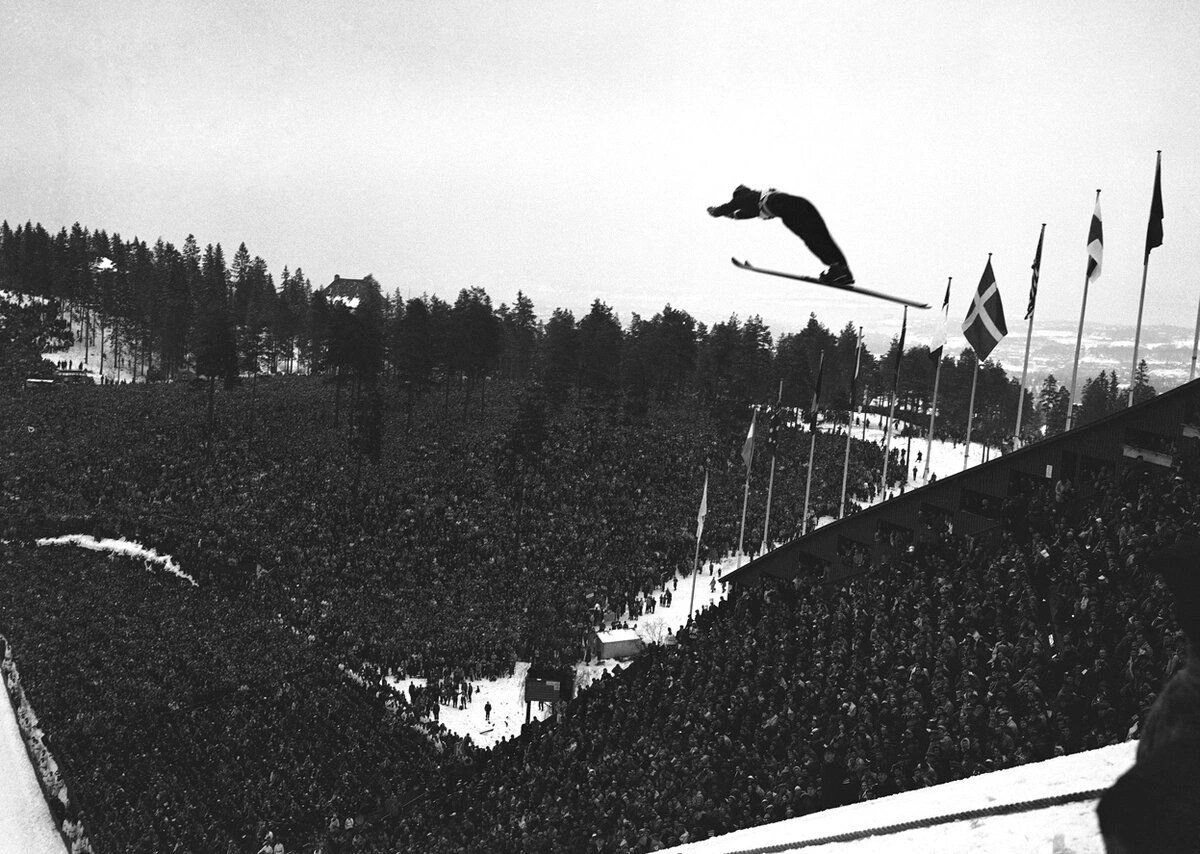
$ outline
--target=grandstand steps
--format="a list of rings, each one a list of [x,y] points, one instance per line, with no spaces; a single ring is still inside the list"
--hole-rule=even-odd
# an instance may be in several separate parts
[[[740,854],[802,851],[806,854],[909,854],[949,854],[968,851],[991,854],[1104,854],[1095,812],[1098,798],[1094,793],[1075,800],[1071,796],[1105,789],[1133,764],[1137,742],[1130,742],[1008,769],[734,832],[668,849],[679,854]],[[984,815],[970,813],[1011,806],[1013,810]],[[930,825],[896,830],[896,825],[914,823]],[[1066,803],[1045,803],[1056,798]],[[846,837],[839,842],[829,837]]]

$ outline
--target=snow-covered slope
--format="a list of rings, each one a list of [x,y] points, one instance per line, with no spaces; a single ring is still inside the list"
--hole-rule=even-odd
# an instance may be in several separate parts
[[[16,718],[4,680],[0,678],[0,854],[65,854],[65,848],[45,801],[23,743]]]
[[[953,854],[970,851],[991,854],[1105,854],[1097,823],[1094,798],[999,815],[970,818],[892,833],[861,835],[863,831],[971,811],[1107,788],[1133,764],[1137,742],[1126,743],[986,774],[954,782],[739,831],[669,849],[680,854],[730,854],[766,849],[781,853],[801,850],[818,854]],[[857,834],[863,837],[849,841],[811,844],[817,840],[843,834]]]

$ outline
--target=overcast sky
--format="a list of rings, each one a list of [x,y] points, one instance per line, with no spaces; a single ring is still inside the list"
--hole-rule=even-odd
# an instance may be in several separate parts
[[[704,213],[740,183],[804,195],[818,205],[862,285],[939,304],[947,276],[953,276],[952,327],[961,321],[990,251],[1008,316],[1011,348],[1019,356],[1030,267],[1041,222],[1048,223],[1037,321],[1078,321],[1094,192],[1100,187],[1106,240],[1103,275],[1089,293],[1088,322],[1134,321],[1156,149],[1162,149],[1166,242],[1151,255],[1146,321],[1192,327],[1200,294],[1200,3],[1178,2],[694,2],[487,2],[301,3],[30,2],[9,0],[0,17],[0,218],[56,228],[73,223],[180,244],[189,232],[232,253],[241,240],[279,271],[300,265],[316,285],[371,273],[389,290],[454,298],[460,288],[481,284],[498,304],[525,290],[544,319],[559,305],[581,314],[599,296],[627,323],[633,311],[648,317],[669,303],[707,322],[760,313],[776,333],[797,330],[812,310],[834,330],[854,319],[879,335],[899,327],[899,306],[737,271],[729,257],[813,275],[822,267],[779,222],[713,220]],[[909,342],[927,341],[935,310],[912,317]]]

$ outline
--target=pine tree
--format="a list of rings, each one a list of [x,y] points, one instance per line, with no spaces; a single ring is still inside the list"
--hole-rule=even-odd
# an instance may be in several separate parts
[[[1139,404],[1156,396],[1156,390],[1150,382],[1148,366],[1145,359],[1140,359],[1134,376],[1133,387],[1133,401],[1134,405]]]
[[[610,397],[616,393],[620,376],[623,335],[619,320],[608,305],[596,298],[587,316],[580,320],[578,327],[579,343],[580,387],[598,397]]]
[[[1111,412],[1110,403],[1112,399],[1112,386],[1106,372],[1102,371],[1099,376],[1087,380],[1084,385],[1080,403],[1080,410],[1078,415],[1077,424],[1082,425],[1102,418]]]

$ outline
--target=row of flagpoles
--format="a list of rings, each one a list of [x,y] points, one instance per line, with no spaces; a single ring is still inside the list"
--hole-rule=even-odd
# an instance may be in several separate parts
[[[992,267],[990,254],[961,329],[976,357],[969,402],[967,433],[964,445],[964,469],[968,461],[979,365],[1008,333],[1002,300]],[[1073,426],[1079,362],[1089,286],[1099,278],[1102,266],[1103,231],[1098,189],[1088,235],[1086,271],[1068,405],[1067,430]],[[1147,227],[1142,280],[1134,342],[1128,403],[1133,404],[1133,377],[1136,372],[1150,251],[1163,243],[1163,207],[1161,187],[1161,150],[1157,154],[1149,223]],[[1024,398],[1046,223],[1042,223],[1032,267],[1032,278],[1026,315],[1027,334],[1013,445],[1019,447]],[[951,279],[947,283],[942,309],[942,322],[931,343],[930,356],[936,365],[925,456],[924,478],[929,478],[942,356],[947,339]],[[907,305],[904,310],[886,427],[881,494],[886,494],[891,432],[907,326]],[[807,534],[816,433],[817,409],[824,365],[822,352],[810,410],[811,439],[801,534]],[[758,412],[755,408],[742,454],[746,473],[738,549],[739,557],[743,552],[750,474],[754,455]],[[692,594],[693,604],[700,543],[707,511],[708,476],[706,472],[697,525]],[[861,368],[862,328],[858,329],[854,370],[851,377],[850,412],[855,410],[857,385]],[[847,428],[839,518],[845,515],[852,421]],[[770,506],[775,467],[773,454],[763,535],[763,550],[769,547]],[[1189,382],[1194,378],[1200,335],[1200,307],[1198,311]]]

